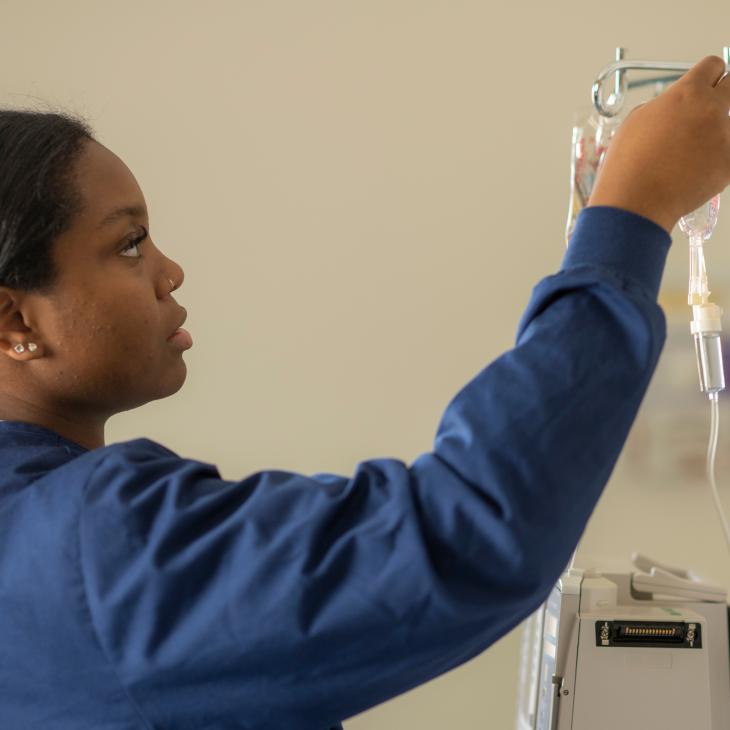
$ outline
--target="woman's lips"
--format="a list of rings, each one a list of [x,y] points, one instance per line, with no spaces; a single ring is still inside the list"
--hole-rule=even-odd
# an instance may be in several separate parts
[[[189,349],[193,344],[192,335],[185,329],[179,328],[166,340],[169,342],[183,349]]]

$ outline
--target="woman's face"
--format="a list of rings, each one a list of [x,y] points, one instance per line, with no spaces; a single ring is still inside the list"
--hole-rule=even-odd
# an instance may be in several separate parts
[[[0,387],[0,406],[21,400],[34,408],[74,421],[104,422],[109,416],[167,396],[179,390],[187,377],[182,348],[167,339],[181,324],[186,312],[172,298],[170,278],[178,288],[185,277],[182,268],[156,248],[150,234],[137,247],[129,245],[150,229],[144,196],[132,173],[118,157],[99,143],[87,142],[76,169],[77,184],[84,206],[71,228],[54,242],[54,258],[59,271],[58,283],[50,294],[15,292],[16,313],[9,322],[7,302],[0,291],[0,337],[5,355],[0,372],[7,375]],[[36,342],[39,350],[17,354],[12,347],[19,342]],[[137,213],[110,215],[120,208],[138,208]],[[11,420],[13,408],[5,408],[2,417]]]

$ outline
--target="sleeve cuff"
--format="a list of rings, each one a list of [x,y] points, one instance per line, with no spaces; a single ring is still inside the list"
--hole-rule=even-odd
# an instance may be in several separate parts
[[[647,289],[656,300],[666,259],[672,239],[665,229],[654,222],[636,213],[608,206],[591,206],[580,211],[561,267],[563,271],[581,266],[593,266],[609,269],[624,277],[632,279]]]

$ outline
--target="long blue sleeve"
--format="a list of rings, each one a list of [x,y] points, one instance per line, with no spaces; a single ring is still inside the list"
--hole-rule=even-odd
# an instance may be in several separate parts
[[[664,318],[656,297],[671,238],[663,229],[639,215],[603,206],[582,211],[560,272],[538,283],[518,329],[516,345],[482,370],[456,395],[443,414],[432,449],[408,465],[393,458],[360,462],[351,476],[265,471],[237,481],[223,480],[214,465],[182,457],[150,440],[140,439],[110,448],[88,478],[80,519],[80,559],[91,621],[101,647],[140,718],[140,728],[323,730],[471,659],[517,625],[542,602],[569,559],[611,473],[653,373],[665,336]]]

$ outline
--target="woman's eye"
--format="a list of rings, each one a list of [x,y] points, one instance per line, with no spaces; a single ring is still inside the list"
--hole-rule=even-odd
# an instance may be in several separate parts
[[[144,234],[131,239],[129,243],[122,249],[121,254],[126,257],[135,258],[142,258],[141,255],[132,256],[128,256],[124,253],[134,248],[138,248],[142,242],[146,239],[148,235],[148,231],[143,226]]]

